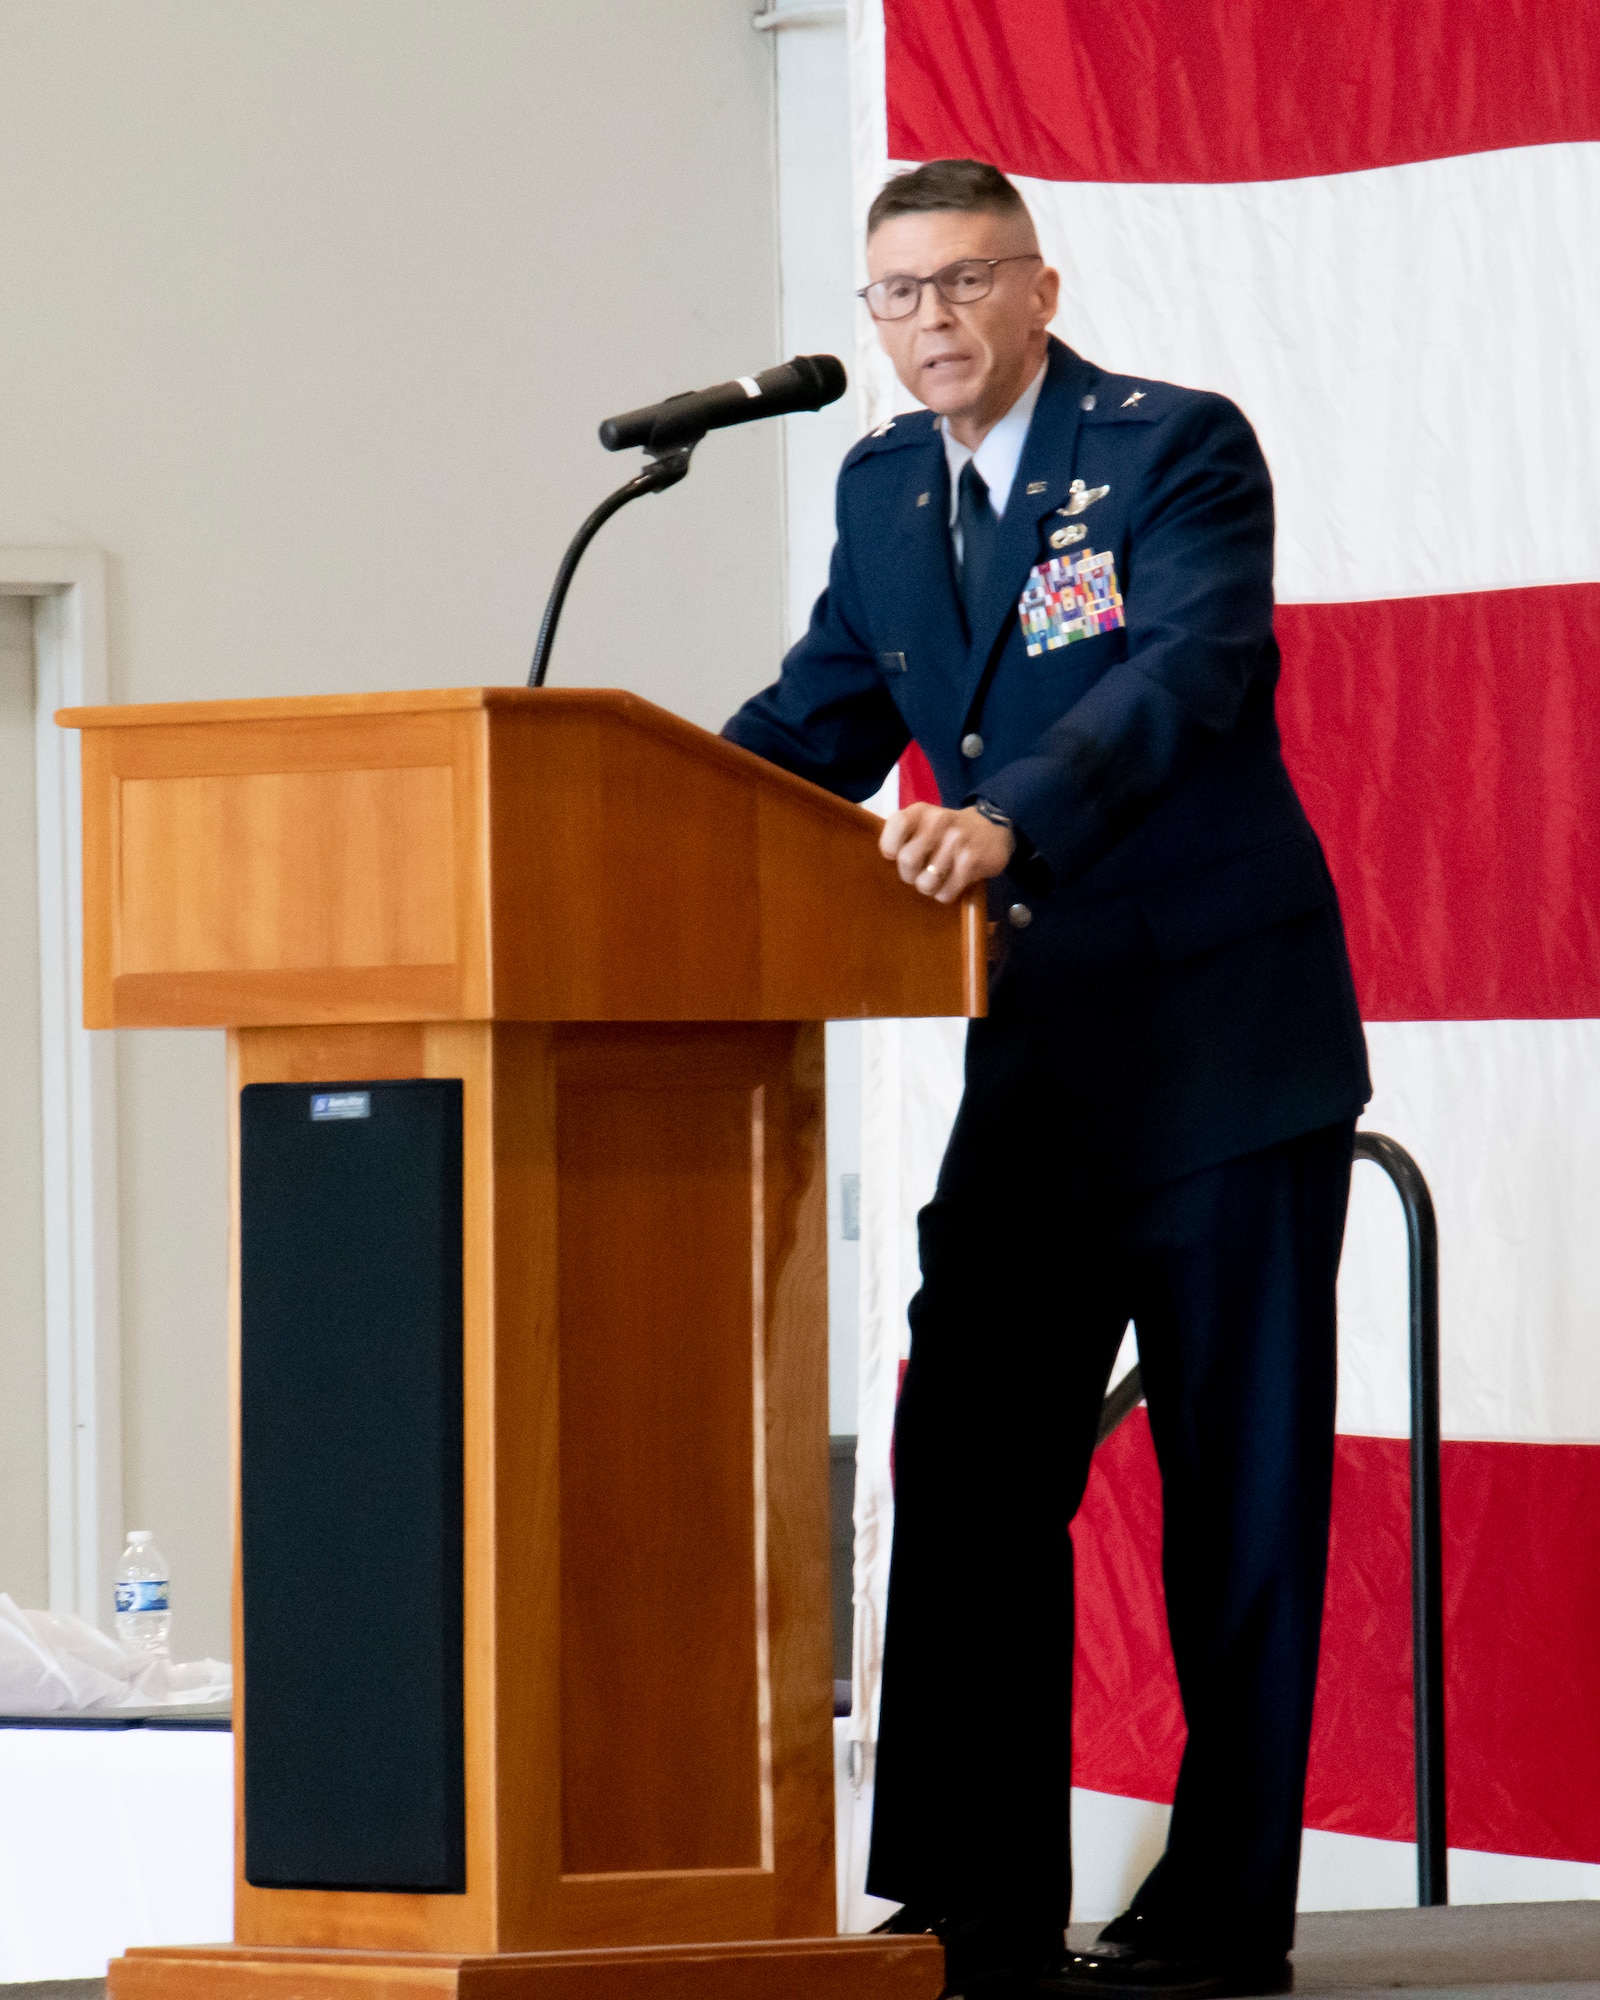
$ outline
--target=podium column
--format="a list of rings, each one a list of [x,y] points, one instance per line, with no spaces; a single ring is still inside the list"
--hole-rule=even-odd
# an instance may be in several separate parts
[[[253,1885],[248,1840],[240,1841],[236,1935],[241,1943],[483,1952],[826,1934],[834,1918],[826,1497],[825,1213],[821,1027],[779,1024],[584,1026],[421,1025],[235,1030],[231,1036],[237,1184],[237,1093],[259,1083],[348,1092],[389,1079],[456,1076],[462,1083],[464,1717],[467,1880],[462,1894],[387,1894],[380,1888]],[[244,1663],[236,1740],[241,1800],[250,1796],[251,1649],[242,1592],[236,1589],[236,1658]]]

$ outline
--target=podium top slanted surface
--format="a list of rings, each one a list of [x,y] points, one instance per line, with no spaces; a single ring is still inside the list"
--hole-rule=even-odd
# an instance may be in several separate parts
[[[425,692],[69,709],[56,720],[83,733],[85,1016],[88,1026],[267,1025],[436,1020],[794,1020],[982,1013],[985,1000],[985,914],[981,891],[948,908],[914,894],[876,852],[877,818],[623,691],[460,688]]]

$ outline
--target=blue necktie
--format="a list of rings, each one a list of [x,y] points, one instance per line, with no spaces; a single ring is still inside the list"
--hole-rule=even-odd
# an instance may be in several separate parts
[[[969,634],[974,630],[976,608],[980,602],[1000,525],[989,502],[988,487],[970,459],[961,472],[959,481],[957,518],[961,530],[962,554],[959,566],[959,588]]]

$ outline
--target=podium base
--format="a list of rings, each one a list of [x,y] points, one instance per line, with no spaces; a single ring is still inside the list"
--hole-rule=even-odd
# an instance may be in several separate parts
[[[109,1966],[107,2000],[936,2000],[944,1981],[943,1949],[933,1937],[868,1936],[483,1955],[324,1950],[242,1945],[134,1948]]]

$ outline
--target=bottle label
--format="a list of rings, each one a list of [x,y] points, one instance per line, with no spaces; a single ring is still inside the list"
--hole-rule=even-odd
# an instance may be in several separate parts
[[[169,1608],[168,1599],[168,1582],[163,1579],[148,1579],[135,1581],[117,1581],[115,1588],[115,1608],[118,1613],[166,1612]]]

